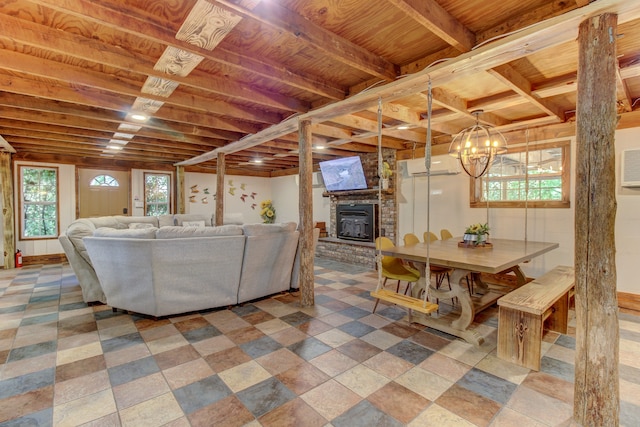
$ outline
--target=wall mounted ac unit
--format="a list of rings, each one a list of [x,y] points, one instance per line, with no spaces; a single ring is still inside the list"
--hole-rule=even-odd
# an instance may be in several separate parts
[[[433,156],[430,169],[430,176],[447,175],[454,175],[460,173],[460,166],[457,158],[447,155],[442,156]],[[427,176],[427,172],[424,158],[420,158],[414,159],[407,160],[407,170],[410,176]]]
[[[312,187],[315,188],[320,188],[324,187],[324,183],[321,172],[313,172],[312,175]],[[296,185],[299,186],[299,175],[296,175],[295,178]]]
[[[621,156],[621,187],[640,187],[640,149],[631,149],[622,151]]]

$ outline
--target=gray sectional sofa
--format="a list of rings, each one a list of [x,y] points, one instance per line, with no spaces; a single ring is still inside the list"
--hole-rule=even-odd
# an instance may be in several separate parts
[[[214,227],[209,219],[194,215],[175,215],[163,217],[135,217],[121,216],[81,219],[74,221],[59,239],[80,283],[85,302],[100,301],[114,307],[157,317],[237,304],[297,287],[299,260],[298,247],[299,235],[295,223],[269,224],[232,224]]]

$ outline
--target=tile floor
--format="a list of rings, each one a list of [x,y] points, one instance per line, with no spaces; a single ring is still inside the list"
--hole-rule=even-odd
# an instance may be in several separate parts
[[[479,349],[456,338],[404,322],[405,311],[384,304],[372,315],[373,302],[368,295],[378,279],[373,271],[320,259],[316,261],[316,306],[301,310],[296,295],[284,294],[236,307],[156,320],[113,311],[107,306],[84,305],[76,278],[67,264],[27,267],[16,270],[0,270],[0,426],[347,426],[550,426],[564,424],[572,415],[574,337],[546,333],[541,372],[535,372],[497,359],[495,349],[497,320],[495,307],[480,314],[474,326],[487,340]],[[640,317],[620,314],[621,425],[640,426]]]

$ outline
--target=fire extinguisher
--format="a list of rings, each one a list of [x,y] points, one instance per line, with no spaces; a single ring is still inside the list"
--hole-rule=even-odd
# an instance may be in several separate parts
[[[17,250],[16,254],[15,255],[15,267],[18,268],[22,267],[22,254],[20,250]]]

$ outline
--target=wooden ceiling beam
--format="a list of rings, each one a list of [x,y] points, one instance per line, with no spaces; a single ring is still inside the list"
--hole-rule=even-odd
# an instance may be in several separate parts
[[[434,0],[385,0],[389,3],[398,8],[421,25],[461,52],[466,52],[472,49],[475,43],[476,38],[474,33],[468,29],[452,16]]]
[[[630,94],[628,87],[625,81],[622,76],[621,71],[620,64],[616,61],[616,94],[617,98],[618,112],[622,112],[623,111],[628,112],[632,111],[632,107],[633,101]]]
[[[332,59],[371,75],[391,82],[397,77],[399,69],[396,65],[377,55],[317,25],[305,18],[279,5],[275,2],[268,2],[263,8],[258,7],[252,11],[240,6],[229,0],[216,0],[217,3],[222,5],[240,16],[258,21],[262,24],[286,33],[298,40],[302,40]]]
[[[125,122],[123,113],[83,106],[73,105],[63,102],[59,102],[17,94],[4,93],[0,100],[0,117],[16,120],[33,121],[40,123],[58,124],[69,127],[87,129],[97,128],[116,132],[118,125]],[[177,122],[154,120],[146,122],[143,128],[137,133],[154,132],[165,134],[165,138],[182,138],[186,136],[203,137],[222,142],[223,141],[235,140],[243,134],[216,129],[212,129],[201,126],[188,125]],[[31,112],[36,110],[37,114]]]
[[[147,76],[172,80],[184,86],[190,87],[197,91],[228,97],[241,102],[246,102],[274,109],[299,112],[307,111],[311,108],[307,103],[275,93],[248,86],[240,82],[234,82],[205,73],[196,69],[191,72],[188,77],[182,77],[175,75],[170,76],[154,69],[155,60],[128,51],[102,42],[13,17],[4,14],[0,20],[0,40],[9,41],[80,59]]]
[[[121,113],[123,116],[122,121],[133,103],[133,99],[126,100],[121,96],[114,95],[88,87],[72,87],[53,84],[20,78],[16,76],[8,76],[0,80],[0,90],[7,92],[36,97],[40,96],[47,99],[82,105],[89,107],[96,107]],[[199,126],[244,134],[253,134],[264,128],[249,123],[205,114],[196,114],[192,111],[166,105],[153,114],[153,118],[144,123],[133,123],[144,127],[153,125],[154,121],[160,124],[167,122],[179,122]],[[171,129],[170,124],[166,128]]]
[[[167,98],[141,92],[141,85],[137,82],[129,82],[122,78],[116,79],[101,73],[65,64],[15,52],[0,49],[0,63],[4,69],[32,76],[54,80],[65,84],[77,86],[81,85],[118,96],[151,99],[165,104],[162,108],[166,106],[173,106],[197,110],[203,113],[226,117],[239,117],[249,122],[268,124],[277,123],[283,119],[282,115],[234,105],[230,103],[175,91]]]
[[[560,121],[564,119],[564,114],[558,106],[536,96],[532,91],[530,81],[507,63],[488,70],[488,72],[510,88],[547,114],[556,117]]]
[[[251,73],[266,79],[303,90],[335,100],[345,99],[346,89],[335,87],[325,81],[301,75],[279,64],[265,62],[218,46],[213,50],[209,50],[175,39],[175,31],[168,29],[165,22],[161,22],[151,15],[146,15],[145,19],[125,13],[122,8],[117,10],[106,7],[97,2],[82,0],[65,0],[63,4],[58,0],[30,0],[35,4],[77,17],[153,42],[175,47],[204,57],[214,62],[220,63],[242,72]]]
[[[297,131],[299,120],[309,120],[313,123],[324,122],[374,106],[380,97],[385,102],[391,102],[427,90],[430,84],[436,87],[444,85],[461,78],[468,77],[480,71],[500,66],[551,47],[575,40],[578,26],[586,18],[608,12],[617,13],[619,25],[640,17],[640,3],[617,0],[600,0],[581,8],[564,14],[521,30],[517,34],[513,34],[447,61],[410,75],[383,86],[370,89],[346,99],[316,109],[287,120],[264,130],[257,134],[250,135],[219,149],[179,163],[179,165],[197,164],[215,157],[219,151],[230,153],[243,150],[280,136]]]

